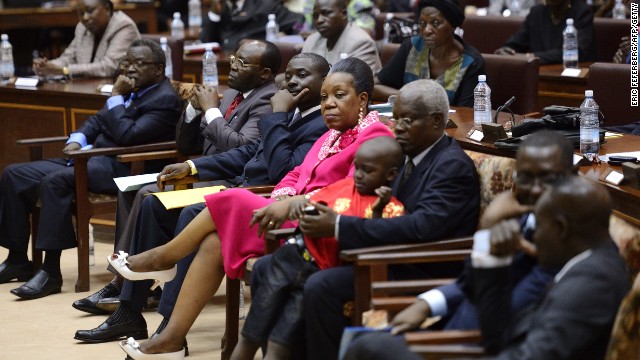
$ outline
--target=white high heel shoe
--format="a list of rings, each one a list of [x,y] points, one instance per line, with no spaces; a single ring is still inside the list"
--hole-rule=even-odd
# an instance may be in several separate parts
[[[184,348],[176,352],[168,353],[148,354],[142,353],[139,349],[139,343],[134,340],[134,339],[130,337],[125,341],[120,341],[119,345],[128,356],[135,360],[183,360],[185,357],[185,352]]]
[[[119,254],[113,254],[107,257],[108,262],[115,268],[117,272],[125,278],[133,281],[148,280],[150,279],[155,281],[151,288],[153,290],[162,282],[167,282],[172,280],[175,276],[177,272],[177,267],[175,266],[171,269],[159,271],[141,272],[135,272],[129,269],[127,260],[128,254],[120,250]]]

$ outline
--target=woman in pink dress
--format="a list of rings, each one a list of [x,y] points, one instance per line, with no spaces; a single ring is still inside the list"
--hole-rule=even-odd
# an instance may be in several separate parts
[[[132,280],[169,278],[171,273],[160,270],[170,269],[182,258],[196,250],[198,251],[188,271],[171,317],[166,328],[147,342],[139,344],[132,339],[119,344],[133,359],[148,358],[149,354],[157,354],[156,359],[181,359],[184,355],[183,345],[185,336],[205,304],[216,292],[225,274],[232,278],[242,277],[244,263],[248,258],[264,255],[264,243],[262,236],[265,231],[282,227],[294,227],[295,223],[286,220],[290,208],[304,206],[304,194],[309,194],[341,179],[352,176],[354,171],[353,160],[360,144],[374,137],[394,135],[378,119],[377,112],[367,113],[367,106],[373,87],[373,75],[367,64],[356,58],[347,58],[334,65],[321,88],[321,109],[325,122],[330,130],[317,140],[306,156],[302,164],[295,168],[275,187],[270,199],[266,199],[240,188],[232,189],[205,197],[207,206],[183,231],[167,244],[128,258],[114,255],[110,261],[125,278]]]

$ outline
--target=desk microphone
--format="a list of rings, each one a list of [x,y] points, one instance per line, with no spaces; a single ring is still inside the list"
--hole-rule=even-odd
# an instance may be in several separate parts
[[[514,125],[515,125],[515,116],[509,107],[516,99],[514,95],[508,100],[506,101],[504,105],[498,107],[496,111],[494,116],[493,123],[497,123],[497,118],[498,120],[499,113],[506,110],[507,111],[511,114],[511,120]]]

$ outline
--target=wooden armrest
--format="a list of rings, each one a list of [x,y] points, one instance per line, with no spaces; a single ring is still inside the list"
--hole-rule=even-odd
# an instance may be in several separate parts
[[[471,250],[466,249],[464,250],[424,251],[420,252],[394,253],[384,253],[362,254],[357,257],[356,262],[359,265],[387,265],[398,264],[421,263],[437,262],[460,261],[464,260],[471,254]]]
[[[295,228],[287,228],[285,229],[277,229],[268,231],[264,238],[265,242],[265,253],[268,254],[273,253],[277,248],[281,246],[282,241],[287,238],[291,236],[295,233]]]
[[[412,345],[408,348],[412,352],[420,355],[425,359],[458,358],[462,356],[467,357],[482,357],[487,355],[482,347],[477,346],[455,345]]]
[[[177,150],[173,149],[174,150],[164,150],[148,152],[141,153],[123,154],[117,156],[117,161],[127,163],[143,161],[155,160],[168,159],[176,159],[182,156]]]
[[[474,343],[479,343],[481,340],[481,332],[478,330],[449,330],[445,331],[410,332],[405,333],[405,340],[409,345],[422,344],[451,344]]]
[[[256,194],[263,196],[270,196],[271,192],[274,190],[275,186],[273,185],[263,185],[259,186],[256,186],[244,187],[244,189],[248,190]]]
[[[473,237],[465,237],[448,240],[445,240],[427,243],[416,243],[396,245],[380,246],[348,250],[344,250],[340,252],[340,258],[344,261],[353,262],[357,260],[360,255],[372,253],[389,253],[415,251],[443,250],[458,249],[470,249],[473,244]]]
[[[68,136],[57,136],[57,137],[35,138],[27,139],[23,139],[17,140],[17,144],[31,146],[37,146],[42,145],[62,142],[66,142],[69,138]]]
[[[443,278],[441,279],[415,280],[389,281],[374,281],[371,285],[371,290],[372,296],[383,296],[407,294],[418,294],[436,287],[452,283],[457,279],[451,278]]]
[[[169,141],[165,142],[131,146],[125,147],[117,147],[97,148],[86,150],[76,150],[67,152],[67,154],[75,159],[87,158],[100,155],[109,156],[124,154],[139,153],[149,152],[162,150],[175,149],[175,141]]]

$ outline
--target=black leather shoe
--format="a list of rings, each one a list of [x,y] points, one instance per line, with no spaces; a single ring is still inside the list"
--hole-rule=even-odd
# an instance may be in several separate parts
[[[106,314],[111,313],[101,309],[97,307],[98,302],[103,299],[112,297],[120,295],[120,290],[112,283],[108,283],[108,284],[95,293],[85,298],[76,301],[71,305],[76,309],[85,312],[98,315],[102,314]]]
[[[132,337],[137,340],[148,338],[147,325],[144,317],[140,314],[136,314],[130,316],[127,320],[116,322],[112,321],[113,315],[97,327],[91,330],[78,330],[75,334],[74,339],[90,343],[99,343],[112,341]]]
[[[18,288],[10,290],[10,292],[15,295],[24,299],[28,300],[40,298],[53,294],[61,293],[61,288],[63,281],[61,277],[51,277],[48,273],[41,269],[26,283]]]
[[[26,282],[33,277],[33,265],[31,261],[27,262],[23,264],[10,264],[5,261],[0,266],[0,283],[6,283],[16,279],[21,282]]]
[[[97,302],[96,307],[106,313],[114,313],[120,304],[119,297],[115,296],[101,299]],[[144,310],[155,310],[158,308],[162,294],[161,288],[156,288],[147,299],[147,301],[144,307]]]

